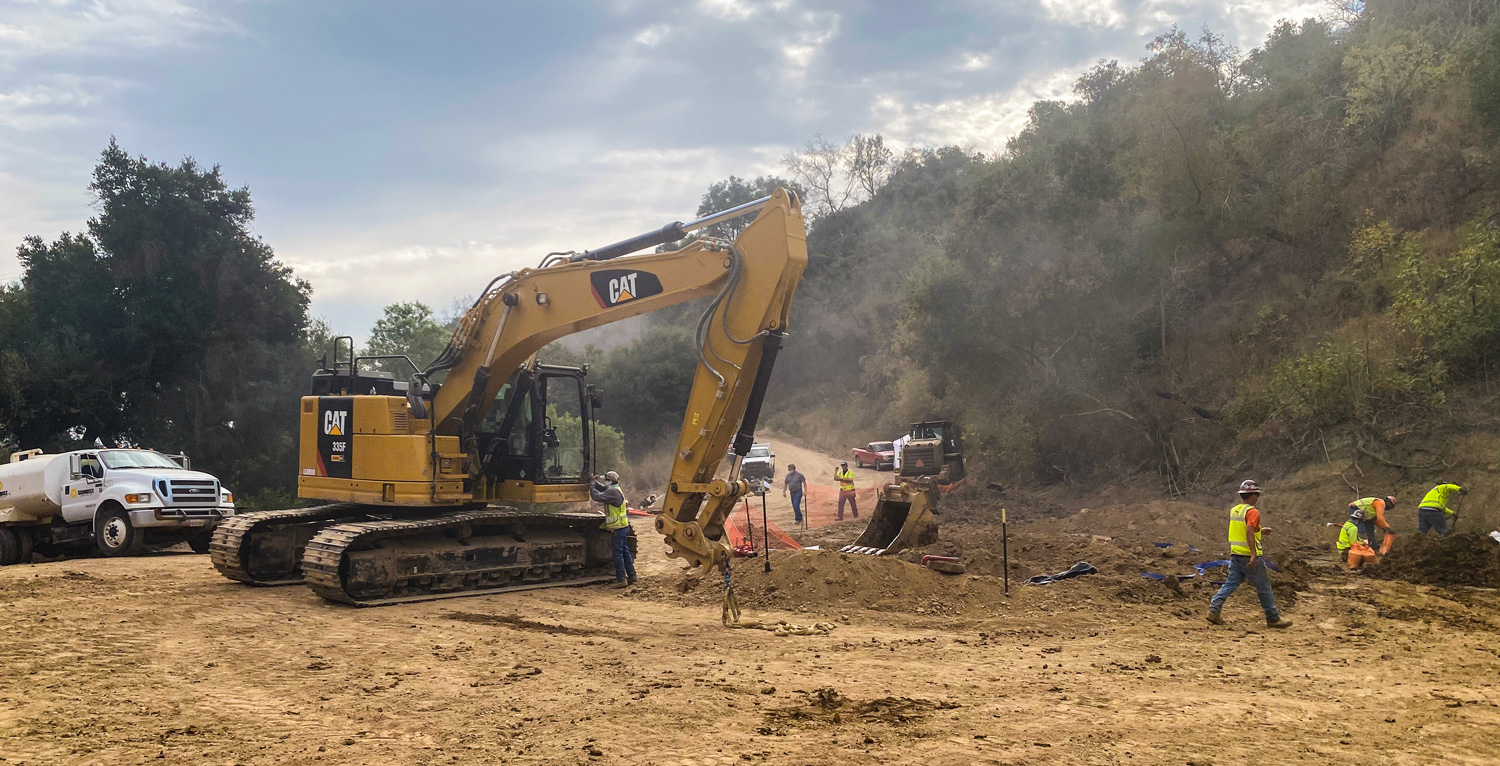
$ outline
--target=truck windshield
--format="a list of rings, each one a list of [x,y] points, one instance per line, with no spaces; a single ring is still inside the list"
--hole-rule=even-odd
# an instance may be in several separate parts
[[[748,455],[748,457],[755,458],[762,458],[770,456],[770,451],[769,447],[763,446],[753,446]]]
[[[878,442],[871,444],[871,450],[877,452],[893,451],[893,442]]]
[[[133,468],[174,469],[181,468],[178,464],[161,453],[147,450],[105,450],[99,453],[100,459],[106,468],[112,469]]]

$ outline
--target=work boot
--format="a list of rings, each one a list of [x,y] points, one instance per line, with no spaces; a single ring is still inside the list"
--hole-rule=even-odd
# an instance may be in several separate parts
[[[1280,618],[1273,622],[1268,620],[1267,625],[1268,628],[1284,629],[1289,627],[1294,623],[1290,620],[1285,618]]]
[[[637,577],[633,576],[630,576],[627,581],[627,584],[632,586],[637,583]]]
[[[629,586],[629,582],[625,580],[617,580],[611,587],[614,589],[623,589]]]
[[[1224,621],[1218,611],[1209,611],[1206,616],[1206,620],[1211,623],[1217,625],[1223,625]]]

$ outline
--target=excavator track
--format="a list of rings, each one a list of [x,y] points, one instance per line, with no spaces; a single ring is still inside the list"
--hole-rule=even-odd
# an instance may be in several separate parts
[[[336,524],[321,530],[307,545],[302,564],[306,584],[318,595],[331,601],[358,606],[374,606],[542,588],[590,584],[614,579],[609,533],[598,528],[603,517],[590,513],[536,513],[500,508],[473,511],[450,512],[440,516],[417,519],[388,519]]]
[[[234,516],[221,523],[214,531],[210,545],[210,559],[219,572],[229,579],[254,585],[269,586],[295,584],[303,581],[301,570],[302,547],[319,526],[368,518],[368,514],[355,504],[340,503],[306,508],[253,512]]]

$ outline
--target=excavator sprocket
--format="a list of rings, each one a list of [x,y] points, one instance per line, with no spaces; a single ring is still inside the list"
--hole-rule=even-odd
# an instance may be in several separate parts
[[[610,533],[600,529],[601,515],[588,513],[536,513],[493,507],[485,510],[452,512],[429,518],[377,520],[338,524],[322,529],[308,544],[301,564],[308,587],[327,600],[361,607],[600,582],[614,579]]]
[[[306,508],[253,512],[234,516],[221,523],[214,531],[210,545],[210,559],[221,574],[230,579],[255,585],[265,586],[295,584],[302,581],[301,561],[306,544],[322,527],[342,522],[369,519],[369,513],[356,504],[339,503]]]

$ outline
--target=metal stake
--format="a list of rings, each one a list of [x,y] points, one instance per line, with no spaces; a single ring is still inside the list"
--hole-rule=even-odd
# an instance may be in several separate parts
[[[1002,553],[1004,576],[1004,591],[1007,596],[1009,587],[1008,578],[1009,569],[1008,560],[1008,539],[1007,516],[1006,510],[1002,507]]]
[[[764,561],[764,570],[767,574],[771,572],[771,567],[769,559],[768,515],[766,493],[764,486],[761,493],[763,510],[763,546],[765,550]]]

